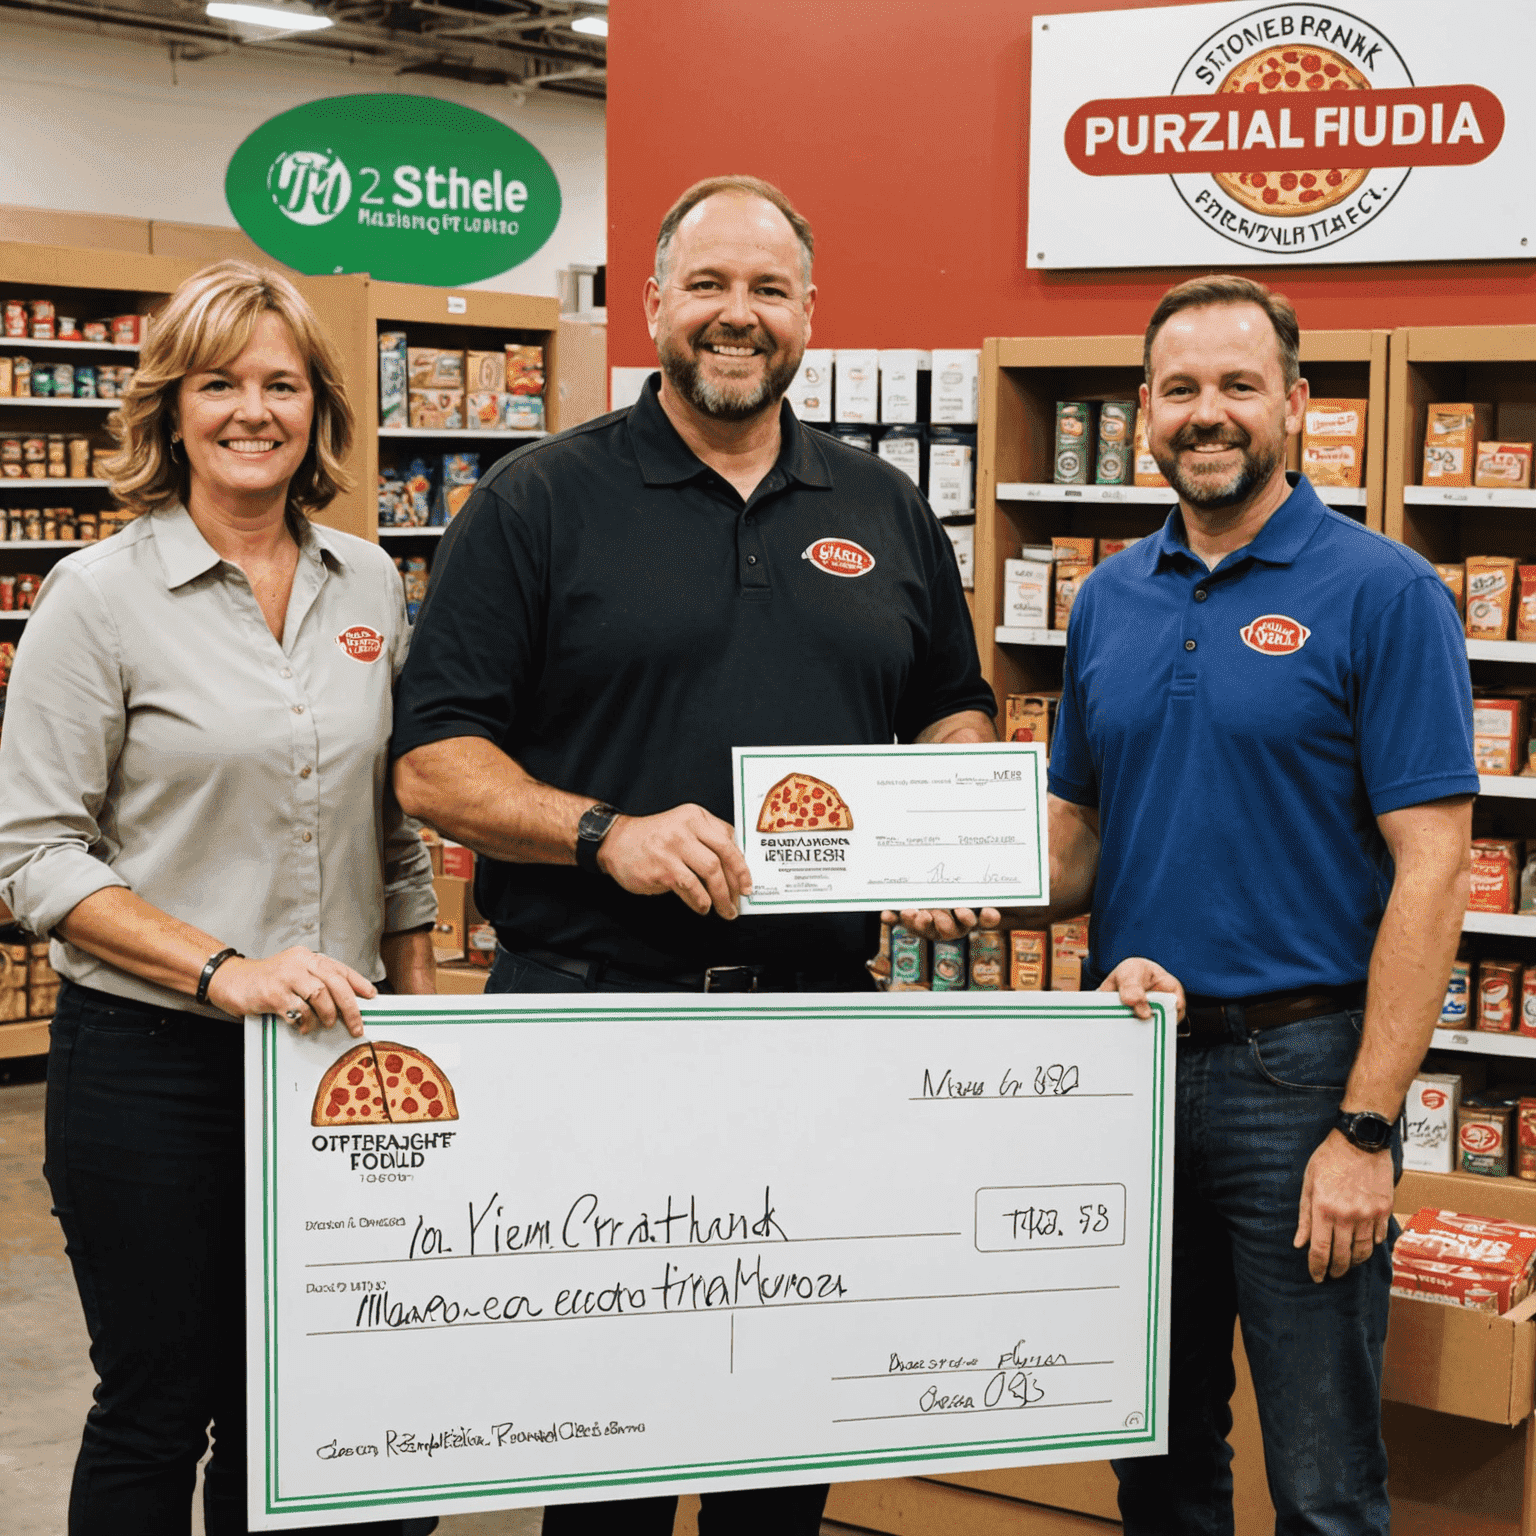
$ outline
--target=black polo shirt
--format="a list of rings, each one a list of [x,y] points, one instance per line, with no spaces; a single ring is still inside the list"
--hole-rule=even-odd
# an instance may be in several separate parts
[[[397,693],[393,745],[396,757],[431,741],[477,735],[493,741],[540,781],[647,816],[690,801],[732,820],[732,746],[873,744],[912,739],[931,722],[963,710],[996,711],[980,666],[956,563],[944,532],[908,478],[878,458],[802,427],[786,404],[781,409],[782,453],[749,501],[690,451],[664,414],[654,374],[636,405],[515,451],[487,472],[443,539]],[[656,972],[765,961],[815,968],[860,960],[871,951],[868,915],[696,917],[674,896],[640,897],[576,868],[480,860],[475,899],[505,942]],[[874,561],[861,575],[837,574],[866,561],[811,556],[829,541],[858,544]]]

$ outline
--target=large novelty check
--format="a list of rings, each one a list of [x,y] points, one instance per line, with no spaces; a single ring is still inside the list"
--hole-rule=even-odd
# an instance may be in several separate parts
[[[956,745],[733,748],[734,822],[755,886],[742,905],[747,912],[851,911],[926,907],[1046,905],[1050,899],[1045,814],[1046,758],[1042,743],[990,743]]]
[[[831,1481],[1158,1453],[1165,1447],[1173,1013],[1165,998],[1143,1024],[1106,994],[389,998],[365,1005],[368,1041],[247,1025],[250,1523],[262,1529],[765,1484]]]

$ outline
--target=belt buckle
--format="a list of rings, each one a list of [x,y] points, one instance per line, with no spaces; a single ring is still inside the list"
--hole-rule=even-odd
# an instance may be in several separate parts
[[[719,974],[746,972],[750,979],[750,985],[743,990],[755,993],[758,989],[758,977],[755,970],[748,966],[735,965],[730,966],[707,967],[704,973],[703,992],[708,993],[714,990],[714,977]]]

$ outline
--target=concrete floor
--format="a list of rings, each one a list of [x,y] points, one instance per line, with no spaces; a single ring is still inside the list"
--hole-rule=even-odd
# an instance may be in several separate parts
[[[0,1536],[64,1536],[70,1475],[95,1379],[87,1357],[88,1340],[59,1229],[49,1213],[49,1194],[42,1176],[44,1087],[39,1062],[0,1062]],[[443,1517],[438,1536],[539,1536],[541,1510]],[[693,1499],[683,1500],[675,1536],[693,1536]],[[200,1509],[193,1508],[193,1534],[202,1536]],[[822,1536],[849,1532],[847,1527],[826,1525]]]

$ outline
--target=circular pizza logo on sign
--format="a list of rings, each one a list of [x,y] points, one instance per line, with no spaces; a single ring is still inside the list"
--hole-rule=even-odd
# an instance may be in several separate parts
[[[786,776],[769,790],[762,804],[756,827],[759,834],[788,833],[811,830],[851,830],[853,826],[851,810],[836,789],[819,779],[797,771]]]
[[[364,1042],[342,1055],[323,1075],[315,1098],[311,1124],[318,1127],[375,1123],[403,1123],[458,1119],[455,1094],[447,1077],[424,1052],[394,1042]]]
[[[336,637],[338,645],[354,660],[364,663],[371,663],[377,660],[384,648],[384,636],[371,626],[357,624],[346,629]]]
[[[1288,616],[1269,614],[1255,619],[1240,630],[1240,637],[1249,648],[1264,655],[1287,655],[1299,651],[1310,636],[1311,630]]]
[[[319,150],[289,150],[278,155],[268,169],[267,183],[274,205],[290,220],[300,225],[313,226],[327,223],[341,213],[349,203],[352,184],[350,173],[340,156],[330,149]]]
[[[817,568],[831,575],[849,578],[863,576],[875,567],[876,561],[870,552],[854,541],[832,537],[817,539],[803,551],[801,558],[809,561]]]

